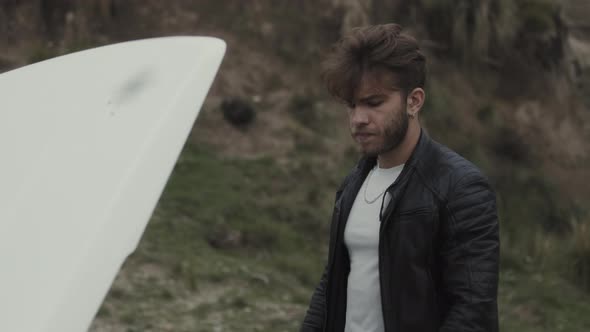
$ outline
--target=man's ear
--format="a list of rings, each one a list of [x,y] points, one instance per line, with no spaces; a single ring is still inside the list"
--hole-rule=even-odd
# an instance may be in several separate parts
[[[425,91],[421,88],[415,88],[408,94],[407,99],[407,111],[410,116],[416,116],[421,109],[424,103],[425,99]]]

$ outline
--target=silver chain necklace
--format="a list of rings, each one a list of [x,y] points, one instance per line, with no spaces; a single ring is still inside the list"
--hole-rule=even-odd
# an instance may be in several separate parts
[[[364,190],[364,201],[368,204],[372,204],[378,200],[385,192],[387,190],[387,186],[378,196],[371,200],[367,198],[367,188],[369,187],[370,179],[374,171],[372,169],[367,178],[366,183]]]

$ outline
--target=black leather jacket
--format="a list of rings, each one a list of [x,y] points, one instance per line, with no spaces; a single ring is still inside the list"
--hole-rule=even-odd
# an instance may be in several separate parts
[[[397,180],[387,190],[393,199],[381,213],[379,253],[379,269],[384,326],[386,332],[441,332],[498,331],[497,294],[499,267],[499,231],[495,195],[487,180],[474,165],[446,147],[432,140],[422,131],[418,144]],[[350,267],[348,252],[343,240],[344,228],[357,193],[369,171],[377,163],[375,158],[364,158],[344,181],[337,193],[331,227],[328,263],[320,282],[313,295],[301,331],[343,331],[345,326],[347,280]]]

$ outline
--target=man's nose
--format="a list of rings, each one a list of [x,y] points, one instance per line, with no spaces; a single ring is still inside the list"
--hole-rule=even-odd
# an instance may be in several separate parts
[[[362,126],[368,124],[369,120],[368,114],[366,110],[361,107],[356,106],[351,110],[350,117],[351,124],[356,127],[357,126]]]

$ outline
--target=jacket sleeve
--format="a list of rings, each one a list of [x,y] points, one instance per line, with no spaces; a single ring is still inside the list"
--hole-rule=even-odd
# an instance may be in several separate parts
[[[499,228],[496,205],[496,197],[486,178],[480,172],[472,172],[461,179],[449,197],[446,207],[446,217],[443,225],[444,239],[441,244],[442,282],[442,294],[449,305],[444,316],[440,332],[498,332],[498,320],[497,297],[499,266]]]
[[[321,332],[323,329],[326,306],[326,291],[327,269],[327,264],[319,283],[314,292],[312,296],[310,304],[304,319],[301,327],[300,332]]]

